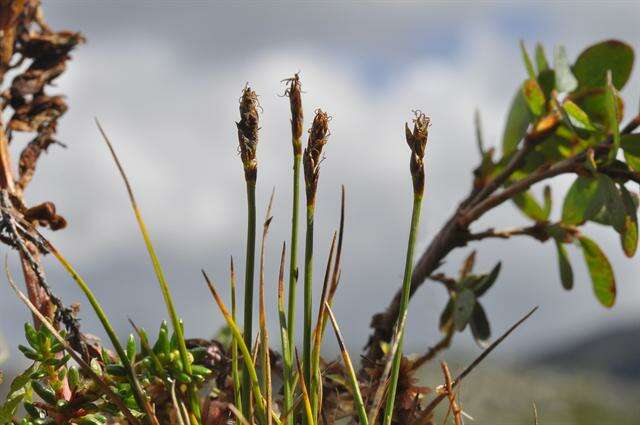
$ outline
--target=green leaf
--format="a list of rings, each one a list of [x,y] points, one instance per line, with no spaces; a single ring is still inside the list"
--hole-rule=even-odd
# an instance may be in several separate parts
[[[626,215],[624,204],[617,187],[611,178],[603,174],[598,175],[599,186],[604,198],[605,206],[607,210],[609,218],[614,229],[620,233],[622,232]]]
[[[605,104],[607,119],[610,125],[609,129],[613,136],[613,145],[609,152],[609,158],[611,162],[616,158],[618,150],[620,147],[620,133],[619,129],[617,108],[616,91],[611,81],[612,76],[611,72],[607,72],[607,88],[605,98]]]
[[[547,99],[551,98],[551,94],[555,87],[555,74],[554,70],[550,69],[545,69],[540,72],[537,78],[538,82],[546,100]]]
[[[126,353],[129,360],[133,362],[135,359],[136,354],[137,350],[136,342],[134,337],[131,333],[128,338],[126,350]]]
[[[454,305],[453,316],[453,320],[455,327],[458,331],[464,330],[472,315],[476,302],[476,297],[472,291],[468,289],[464,289],[458,293]]]
[[[546,56],[543,45],[541,43],[537,43],[535,49],[535,59],[538,71],[538,73],[540,73],[549,69],[548,60],[547,62]]]
[[[474,285],[472,289],[477,299],[478,298],[485,294],[493,285],[497,279],[498,276],[501,269],[501,262],[498,262],[491,271],[488,275],[486,275],[479,281]]]
[[[623,149],[626,162],[629,167],[634,171],[640,171],[640,134],[625,134],[620,136],[621,148]]]
[[[634,54],[633,50],[629,45],[617,40],[608,40],[589,47],[582,52],[577,59],[572,69],[574,74],[577,78],[581,89],[595,87],[604,87],[607,82],[606,75],[608,70],[612,70],[613,78],[612,82],[615,88],[620,89],[625,85],[629,78],[632,70],[634,59]]]
[[[554,239],[557,250],[558,256],[558,262],[559,270],[562,286],[567,290],[571,290],[573,287],[574,280],[572,268],[566,249],[562,243],[558,239]]]
[[[448,328],[451,322],[453,314],[454,304],[454,300],[450,298],[445,308],[441,314],[439,321],[439,328],[441,332],[445,332]]]
[[[606,307],[611,307],[614,305],[616,296],[616,286],[613,271],[610,262],[597,244],[592,240],[582,235],[579,240],[587,267],[591,278],[594,292],[600,303]]]
[[[34,363],[27,369],[13,380],[10,386],[9,392],[4,403],[0,408],[0,424],[11,423],[12,418],[20,404],[27,395],[29,390],[31,380],[31,376],[36,369],[38,363]]]
[[[514,97],[511,104],[502,138],[502,149],[505,156],[516,150],[519,143],[525,135],[528,127],[530,123],[533,119],[533,115],[530,111],[524,96],[522,88],[520,88]]]
[[[541,115],[545,109],[545,97],[543,92],[538,82],[534,77],[526,81],[523,86],[523,94],[530,111],[537,116]]]
[[[530,191],[526,191],[518,194],[512,198],[513,201],[523,214],[535,221],[545,221],[548,217],[543,207],[539,204]]]
[[[562,215],[562,223],[569,225],[577,225],[596,216],[601,209],[604,203],[604,198],[602,192],[599,187],[599,181],[593,178],[584,176],[578,176],[570,188],[564,200]]]
[[[485,312],[483,308],[480,303],[476,302],[472,314],[471,319],[469,323],[472,334],[475,340],[478,345],[484,348],[491,335],[490,325]]]
[[[624,151],[629,153],[636,157],[640,157],[640,133],[636,133],[634,134],[625,134],[621,135],[621,146]]]
[[[520,46],[521,52],[527,73],[530,79],[536,80],[535,79],[536,75],[534,67],[530,57],[526,49],[526,47],[523,41],[521,39],[520,44]]]
[[[625,219],[623,229],[620,234],[622,247],[625,253],[629,258],[634,256],[638,246],[638,228],[637,205],[634,201],[634,199],[624,185],[620,185],[621,192],[621,196],[625,209]]]
[[[570,69],[565,48],[562,46],[557,46],[554,51],[554,64],[556,89],[562,93],[570,92],[576,89],[578,85],[578,81]]]
[[[580,107],[570,100],[566,100],[563,104],[563,108],[567,114],[572,125],[577,128],[592,131],[596,130],[588,116]]]

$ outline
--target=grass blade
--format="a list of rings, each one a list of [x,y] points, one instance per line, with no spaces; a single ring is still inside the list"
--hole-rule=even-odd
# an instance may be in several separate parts
[[[283,408],[284,412],[291,412],[293,405],[293,390],[294,388],[292,368],[292,360],[290,348],[290,341],[288,338],[288,331],[286,314],[285,309],[284,282],[285,255],[286,253],[286,243],[283,242],[280,263],[278,279],[278,309],[281,343],[283,362]],[[293,424],[293,415],[287,415],[286,420],[287,425]]]
[[[143,219],[132,189],[127,176],[111,142],[97,119],[96,118],[95,122],[108,148],[122,178],[124,182],[133,211],[154,269],[172,324],[175,333],[177,337],[180,356],[182,361],[185,373],[190,376],[192,374],[190,357],[187,350],[182,327],[175,308],[168,284],[166,280],[158,258],[150,238],[146,225]],[[191,410],[191,421],[197,424],[200,423],[200,406],[194,383],[188,386],[189,403]]]
[[[235,338],[232,338],[231,346],[232,356],[232,377],[234,385],[234,397],[235,403],[238,408],[242,409],[242,402],[240,376],[238,364],[238,344]],[[232,317],[237,324],[237,317],[236,276],[234,267],[233,256],[230,259],[230,273],[231,295]]]
[[[233,337],[237,342],[242,355],[245,368],[248,372],[254,396],[259,414],[263,419],[265,410],[264,399],[261,392],[257,373],[254,362],[252,360],[252,355],[244,340],[241,332],[217,291],[214,285],[203,269],[202,273],[211,293],[226,321],[232,333]]]
[[[123,366],[127,371],[128,377],[130,381],[136,402],[144,409],[151,421],[154,416],[152,411],[145,408],[147,404],[145,396],[136,375],[123,347],[118,339],[114,329],[99,302],[85,281],[76,271],[73,267],[51,243],[38,233],[46,245],[48,249],[67,271],[83,292],[98,317],[114,348]]]
[[[312,361],[311,365],[312,371],[312,378],[310,395],[314,419],[317,423],[318,419],[318,412],[321,405],[320,391],[322,387],[322,377],[319,365],[320,363],[320,354],[322,342],[322,319],[325,314],[325,305],[329,292],[329,282],[335,247],[337,234],[334,232],[326,267],[316,326],[313,333],[314,339],[313,344]]]
[[[328,303],[324,304],[334,330],[339,346],[343,360],[344,365],[347,370],[348,375],[352,388],[354,400],[354,404],[361,424],[368,424],[368,420],[366,414],[365,407],[360,390],[358,380],[352,363],[335,317]]]
[[[259,274],[259,320],[261,340],[262,358],[262,364],[264,391],[266,399],[267,417],[267,425],[271,425],[272,407],[272,394],[271,369],[269,347],[269,336],[266,321],[266,313],[264,287],[265,287],[264,265],[265,255],[265,243],[269,227],[272,219],[271,212],[275,191],[275,187],[271,195],[268,206],[265,221],[263,225],[263,231],[260,251]]]
[[[304,379],[302,379],[303,375],[303,372],[301,367],[299,358],[296,349],[296,362],[298,374],[300,378],[299,380],[305,409],[306,416],[306,420],[309,425],[314,425],[314,419],[310,400],[306,385]]]

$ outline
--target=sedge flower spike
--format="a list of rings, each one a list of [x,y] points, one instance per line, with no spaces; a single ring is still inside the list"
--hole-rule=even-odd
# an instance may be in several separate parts
[[[312,126],[309,132],[308,144],[303,156],[303,160],[307,200],[307,205],[314,205],[319,175],[319,165],[321,161],[322,149],[328,140],[329,130],[328,124],[329,120],[328,114],[319,109],[316,112]]]
[[[410,162],[410,168],[413,180],[414,192],[418,195],[422,195],[424,191],[425,180],[424,163],[424,158],[428,135],[428,131],[431,119],[421,112],[416,111],[415,114],[413,131],[409,128],[408,124],[405,124],[406,141],[412,152]]]
[[[236,123],[238,132],[239,146],[240,154],[244,169],[246,182],[255,182],[257,177],[257,164],[256,153],[258,141],[259,123],[259,104],[257,95],[248,85],[243,91],[240,101],[239,112],[240,110],[240,121]]]

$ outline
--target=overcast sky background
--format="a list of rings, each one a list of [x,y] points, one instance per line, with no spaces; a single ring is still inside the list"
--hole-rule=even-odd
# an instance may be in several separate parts
[[[87,280],[121,334],[129,332],[127,317],[155,332],[166,311],[121,181],[92,120],[99,116],[129,173],[189,336],[212,336],[223,322],[199,275],[204,266],[228,298],[228,260],[233,254],[242,282],[245,238],[245,192],[234,121],[238,116],[237,100],[246,81],[258,92],[263,109],[259,149],[258,218],[262,222],[270,190],[276,188],[274,218],[267,246],[267,287],[271,318],[275,321],[276,274],[280,243],[289,239],[291,147],[288,104],[280,80],[300,70],[304,91],[305,129],[310,123],[314,109],[320,107],[332,114],[331,135],[322,167],[316,219],[317,287],[333,229],[337,228],[340,184],[347,185],[347,214],[342,280],[334,308],[353,351],[358,351],[367,340],[370,316],[384,308],[401,283],[412,196],[403,126],[417,107],[433,118],[427,155],[427,191],[418,243],[420,253],[469,188],[472,168],[479,162],[474,140],[473,110],[481,109],[486,143],[498,145],[508,107],[517,86],[525,76],[517,41],[523,39],[531,50],[536,40],[544,43],[550,56],[555,45],[564,44],[573,59],[586,45],[608,38],[619,38],[640,47],[640,2],[563,2],[509,5],[502,3],[263,3],[45,1],[45,13],[52,28],[82,30],[89,42],[77,50],[55,91],[66,94],[70,109],[61,121],[59,136],[69,149],[54,147],[42,158],[27,197],[31,204],[51,199],[69,222],[69,228],[50,237]],[[541,311],[499,351],[518,360],[564,341],[572,341],[599,329],[640,321],[638,259],[625,259],[614,232],[591,225],[587,232],[603,245],[613,263],[618,281],[618,303],[611,311],[596,302],[579,250],[571,250],[577,280],[573,292],[565,292],[559,283],[554,246],[525,239],[481,243],[477,268],[488,271],[498,260],[504,260],[500,280],[483,299],[495,336],[535,304]],[[446,302],[446,293],[437,285],[425,285],[413,299],[408,328],[409,350],[423,350],[438,339],[437,319]],[[5,285],[0,285],[1,334],[11,343],[13,361],[28,313]],[[46,264],[52,287],[67,303],[81,301],[83,330],[94,332],[100,325],[72,280],[51,259]],[[514,226],[528,222],[509,204],[487,215],[475,228]],[[628,116],[636,111],[640,92],[637,66],[625,91]],[[570,179],[555,180],[555,218]],[[443,270],[456,271],[469,248],[451,254]],[[456,338],[455,347],[477,351],[468,332]],[[17,257],[10,255],[12,270],[19,275]],[[327,338],[327,350],[334,350],[333,338]]]

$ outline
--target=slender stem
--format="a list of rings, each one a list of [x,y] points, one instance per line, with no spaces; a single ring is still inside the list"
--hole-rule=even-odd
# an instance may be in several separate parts
[[[294,153],[293,178],[293,195],[290,258],[289,277],[288,306],[287,326],[288,346],[289,351],[288,356],[283,356],[285,360],[284,365],[284,391],[283,398],[284,410],[287,411],[292,407],[293,397],[293,387],[291,383],[293,372],[293,367],[292,360],[294,355],[293,350],[295,342],[296,291],[298,276],[297,255],[298,233],[299,197],[300,168],[302,156],[301,153]],[[294,415],[287,416],[287,425],[293,425],[294,421]]]
[[[403,318],[407,312],[410,292],[414,250],[419,223],[422,200],[422,195],[415,193],[414,198],[412,216],[408,243],[405,267],[399,318]],[[384,425],[390,425],[392,420],[401,360],[402,358],[402,349],[404,334],[404,330],[402,330],[399,337],[398,349],[395,354],[392,369],[389,390],[384,417]]]
[[[247,347],[251,347],[253,342],[252,331],[253,305],[254,279],[256,215],[255,194],[255,181],[247,180],[246,184],[247,190],[247,204],[248,206],[247,227],[246,262],[245,273],[244,308],[244,342]],[[243,369],[242,382],[242,387],[244,390],[242,394],[242,412],[245,417],[250,417],[250,394],[251,383],[249,373],[245,365]]]
[[[313,244],[314,222],[314,205],[310,203],[307,207],[306,242],[305,243],[305,265],[304,288],[304,329],[303,352],[304,379],[307,388],[311,388],[311,349],[312,327],[312,297],[313,263]]]

